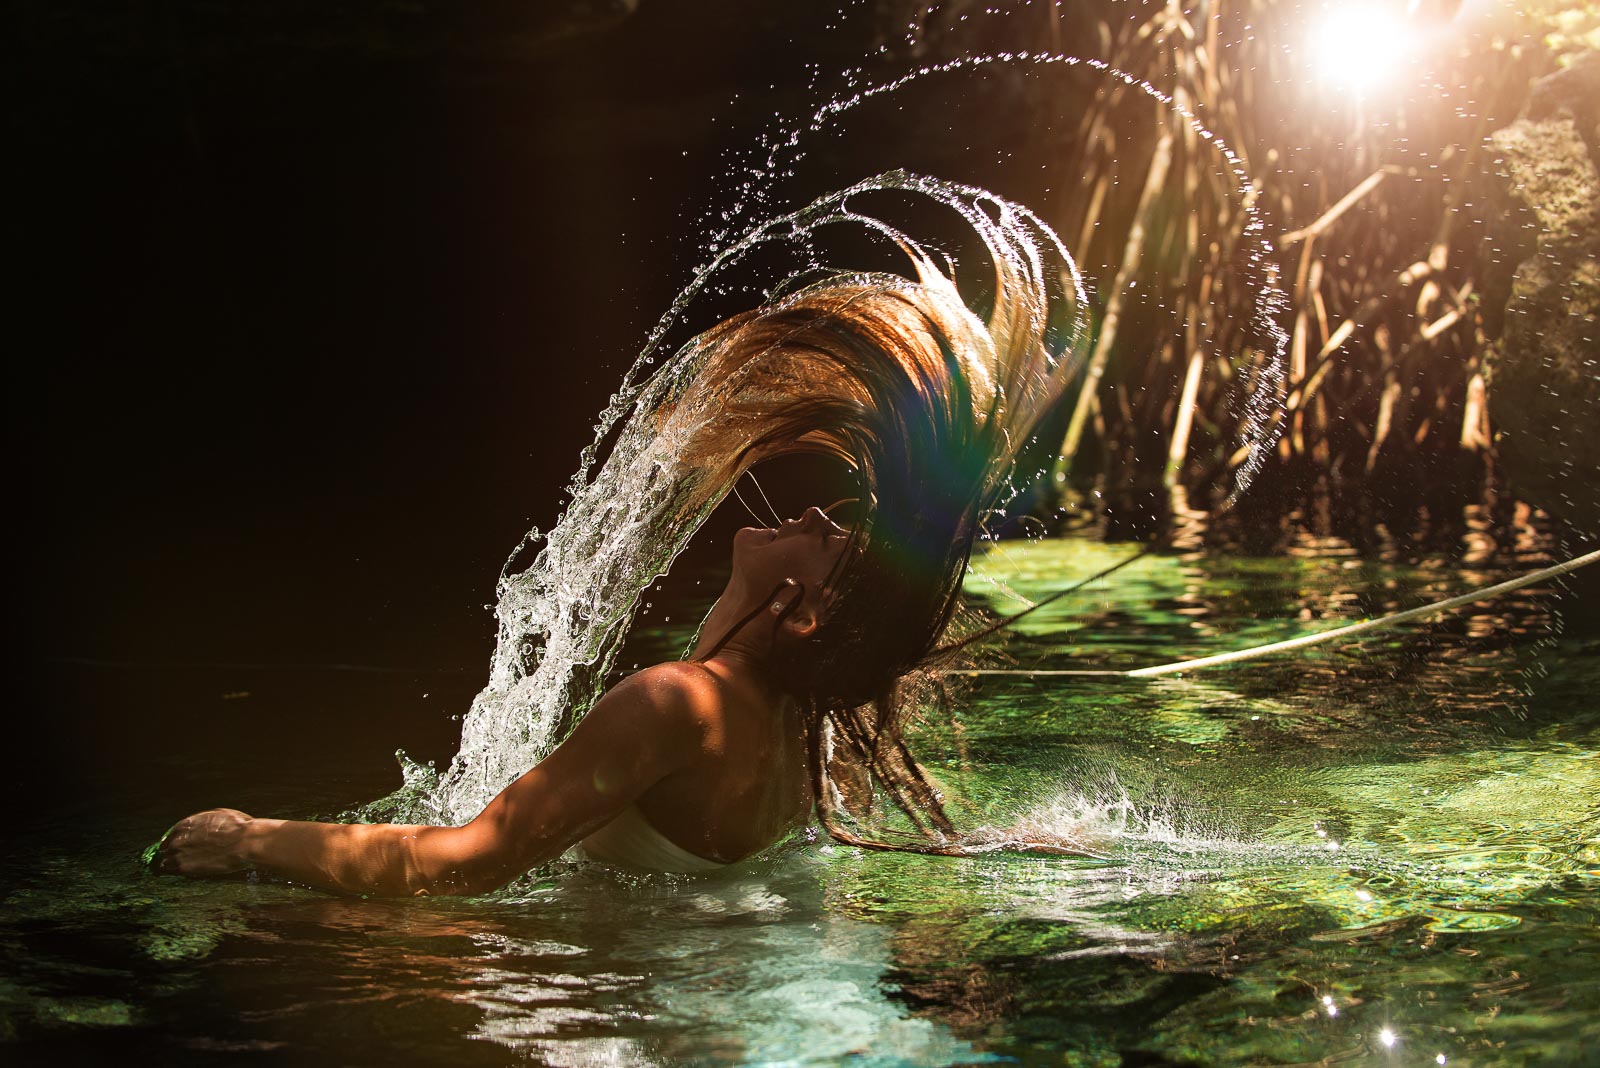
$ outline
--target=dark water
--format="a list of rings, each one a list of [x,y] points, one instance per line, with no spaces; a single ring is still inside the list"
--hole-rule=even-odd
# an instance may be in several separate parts
[[[108,669],[65,664],[34,712],[48,717],[93,704],[106,729],[90,786],[42,790],[14,831],[0,888],[0,1056],[6,1063],[659,1064],[1159,1064],[1163,1063],[1586,1064],[1600,1035],[1600,647],[1583,632],[1554,636],[1560,593],[1539,590],[1365,642],[1173,680],[973,678],[956,724],[923,724],[918,747],[966,826],[1024,821],[1097,844],[1105,861],[990,856],[961,860],[868,854],[801,839],[716,877],[641,879],[567,865],[498,897],[361,902],[263,882],[189,882],[142,873],[136,855],[178,814],[224,802],[264,815],[330,814],[395,786],[387,744],[447,755],[447,717],[431,735],[394,710],[424,702],[462,709],[478,678],[245,669]],[[1435,599],[1539,565],[1537,555],[1505,553],[1479,564],[1376,562],[1310,539],[1289,556],[1255,559],[1216,552],[1149,558],[1029,620],[1004,647],[1005,662],[1022,667],[1130,667],[1269,641]],[[1063,540],[997,546],[968,587],[1001,609],[1099,569],[1127,547]],[[139,730],[143,718],[167,724],[158,738]]]

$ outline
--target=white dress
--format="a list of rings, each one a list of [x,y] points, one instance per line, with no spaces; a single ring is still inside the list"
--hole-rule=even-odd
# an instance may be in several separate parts
[[[688,852],[669,840],[650,824],[635,805],[630,805],[611,821],[581,841],[576,850],[589,859],[603,863],[654,872],[699,873],[714,871],[729,866],[722,862],[710,860]]]

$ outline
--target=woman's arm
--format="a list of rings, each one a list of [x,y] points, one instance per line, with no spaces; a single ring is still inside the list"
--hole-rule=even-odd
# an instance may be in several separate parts
[[[471,822],[460,828],[400,825],[348,825],[252,818],[234,809],[209,810],[181,820],[161,843],[157,869],[198,877],[258,867],[316,886],[353,893],[389,895],[472,894],[492,889],[559,853],[610,820],[662,778],[687,766],[702,750],[707,715],[718,700],[715,681],[695,664],[662,664],[630,677],[607,693],[558,749],[502,792]]]

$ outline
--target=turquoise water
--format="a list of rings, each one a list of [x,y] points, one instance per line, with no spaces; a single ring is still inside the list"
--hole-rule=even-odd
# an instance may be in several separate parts
[[[1553,636],[1551,590],[1524,594],[1362,643],[1176,679],[973,677],[956,723],[923,723],[916,742],[964,826],[1022,822],[1092,844],[1105,860],[870,855],[804,837],[717,877],[640,879],[565,864],[504,894],[478,900],[358,901],[265,882],[189,882],[143,874],[135,856],[176,814],[217,802],[282,816],[335,811],[393,788],[394,770],[336,732],[219,752],[196,738],[149,746],[106,798],[54,805],[18,830],[0,893],[0,1058],[45,1061],[541,1064],[1440,1064],[1584,1063],[1600,1034],[1600,648],[1583,635]],[[1255,559],[1216,552],[1150,557],[1027,620],[1002,646],[994,667],[1130,667],[1250,645],[1437,599],[1542,563],[1508,554],[1478,565],[1379,562],[1309,539],[1291,556]],[[1003,611],[1092,572],[1131,550],[1079,539],[1000,544],[979,560],[968,590]],[[316,715],[382,733],[382,708],[411,684],[376,678],[339,680]],[[272,702],[310,702],[325,679],[266,673],[225,703],[271,722]],[[219,684],[195,673],[121,687],[128,705],[217,702]]]

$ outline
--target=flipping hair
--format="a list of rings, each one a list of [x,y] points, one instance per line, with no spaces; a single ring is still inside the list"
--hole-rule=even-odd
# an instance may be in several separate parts
[[[836,456],[856,471],[861,502],[853,539],[828,585],[829,609],[806,647],[781,665],[788,688],[806,704],[819,813],[832,834],[849,841],[846,823],[878,789],[910,820],[907,846],[943,850],[953,829],[902,739],[911,688],[941,661],[938,642],[949,625],[978,526],[1006,497],[1016,468],[1045,416],[1056,406],[1087,346],[1086,303],[1075,268],[1053,233],[1026,209],[981,191],[892,172],[757,226],[738,248],[796,240],[827,224],[860,227],[898,242],[914,268],[906,274],[837,275],[729,319],[689,340],[657,367],[653,340],[598,421],[569,489],[573,499],[552,531],[530,532],[501,573],[496,610],[499,631],[489,680],[463,723],[461,750],[427,800],[429,815],[469,819],[501,788],[550,753],[595,702],[613,668],[643,590],[666,569],[748,468],[776,456],[808,452]],[[956,213],[994,265],[981,316],[969,308],[951,277],[897,229],[852,209],[852,200],[879,192],[926,197]],[[663,319],[663,331],[699,289],[690,287]]]
[[[951,280],[916,249],[908,248],[919,279],[884,276],[828,282],[727,321],[696,340],[708,356],[702,373],[714,380],[738,384],[724,419],[702,431],[694,445],[703,462],[726,462],[725,479],[775,455],[807,451],[837,456],[853,467],[861,485],[861,517],[829,586],[831,605],[805,649],[779,668],[807,710],[811,773],[819,818],[832,837],[861,847],[959,853],[954,827],[903,737],[912,702],[905,699],[908,678],[941,667],[938,646],[956,610],[960,586],[980,524],[1007,492],[1019,454],[1061,396],[1075,364],[1065,339],[1077,334],[1054,327],[1052,300],[1060,300],[1031,257],[998,254],[993,308],[984,322],[968,309]],[[905,815],[913,830],[867,838],[845,827],[845,818],[864,816],[876,787]]]

